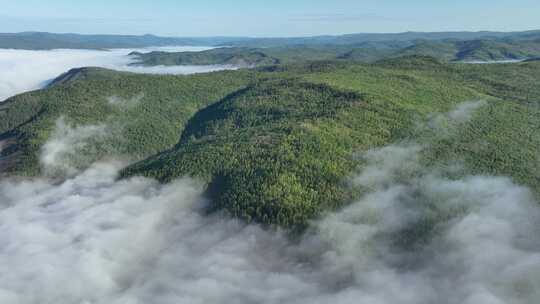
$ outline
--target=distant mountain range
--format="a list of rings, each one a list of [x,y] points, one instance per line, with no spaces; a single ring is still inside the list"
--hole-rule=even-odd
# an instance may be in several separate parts
[[[286,38],[261,38],[241,39],[227,43],[232,46],[241,46],[264,47],[292,45],[352,45],[371,46],[386,45],[391,42],[401,42],[401,44],[418,40],[434,41],[455,40],[536,40],[540,40],[540,30],[533,31],[511,32],[492,32],[488,31],[474,32],[415,32],[393,33],[364,33],[335,36],[320,36],[308,37]]]
[[[153,35],[97,35],[63,34],[40,32],[6,33],[0,33],[0,48],[42,50],[62,48],[83,49],[132,48],[155,46],[230,46],[265,47],[292,46],[349,45],[382,48],[391,45],[398,45],[404,47],[411,46],[416,40],[431,41],[438,41],[493,40],[502,42],[525,41],[540,41],[540,30],[534,31],[510,32],[491,32],[487,31],[477,32],[410,32],[385,34],[365,33],[334,36],[325,36],[278,38],[223,37],[161,37]]]
[[[447,62],[487,62],[532,60],[540,57],[540,41],[515,40],[511,41],[487,40],[437,41],[418,40],[404,46],[397,42],[378,46],[330,45],[317,45],[311,46],[299,45],[275,47],[261,47],[257,48],[243,47],[231,47],[217,48],[200,52],[150,52],[146,53],[134,52],[130,54],[137,60],[133,65],[153,66],[160,65],[168,66],[183,65],[232,65],[242,67],[267,66],[281,64],[301,63],[328,60],[374,62],[384,59],[415,55],[428,56]]]
[[[143,35],[139,36],[131,35],[92,35],[70,34],[61,34],[41,32],[25,32],[21,33],[0,33],[0,48],[38,50],[61,49],[100,49],[123,48],[137,48],[153,46],[209,46],[225,44],[235,41],[240,41],[245,38],[231,37],[182,38],[168,37],[160,37],[153,35]]]

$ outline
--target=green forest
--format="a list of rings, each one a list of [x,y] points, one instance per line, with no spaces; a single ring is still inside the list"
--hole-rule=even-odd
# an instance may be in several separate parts
[[[136,176],[152,177],[164,183],[187,175],[205,182],[212,203],[208,212],[220,210],[247,221],[290,228],[302,228],[311,220],[326,212],[344,206],[366,190],[351,185],[347,180],[362,168],[364,162],[357,155],[375,148],[398,143],[416,143],[424,146],[421,162],[437,167],[449,166],[458,161],[463,163],[458,174],[506,175],[540,193],[540,62],[478,65],[447,62],[444,58],[414,54],[367,62],[343,59],[355,53],[345,51],[340,58],[318,54],[313,61],[290,63],[278,55],[280,48],[265,50],[265,55],[248,48],[231,63],[246,62],[250,58],[261,63],[259,68],[184,76],[135,74],[96,68],[75,69],[61,76],[47,88],[15,96],[0,104],[0,139],[9,144],[1,151],[0,165],[8,175],[37,176],[44,173],[39,158],[42,147],[53,135],[59,118],[71,127],[103,124],[109,129],[107,136],[93,140],[65,162],[82,169],[103,158],[118,158],[131,162],[121,173],[121,178]],[[455,109],[465,102],[477,102],[481,104],[468,121],[458,122],[443,118],[439,126],[430,127],[430,121]],[[204,59],[206,53],[152,61],[148,64],[182,64],[186,60],[206,64],[225,58],[214,51],[209,53],[213,59]]]
[[[200,52],[167,52],[157,51],[145,53],[137,52],[130,53],[136,61],[133,65],[151,66],[162,65],[166,66],[183,65],[233,65],[242,67],[267,66],[282,64],[304,63],[323,60],[372,63],[382,60],[407,56],[429,56],[444,62],[480,62],[534,60],[540,56],[540,40],[496,40],[482,39],[480,40],[449,40],[433,41],[427,40],[371,42],[355,45],[291,45],[260,48],[238,47],[228,47],[212,49]]]

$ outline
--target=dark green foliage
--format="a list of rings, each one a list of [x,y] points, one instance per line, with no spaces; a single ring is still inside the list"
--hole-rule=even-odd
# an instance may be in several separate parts
[[[446,164],[451,165],[456,161],[462,161],[465,169],[464,174],[480,174],[510,176],[518,183],[528,185],[540,196],[540,109],[539,104],[528,104],[498,100],[491,102],[480,110],[471,120],[449,132],[446,136],[435,135],[431,140],[431,148],[425,153],[426,160],[431,164],[437,165]]]
[[[346,60],[364,62],[374,62],[383,58],[393,56],[396,50],[391,48],[387,49],[365,48],[355,48],[345,53],[337,56],[337,59],[341,59]]]
[[[94,35],[60,34],[37,32],[13,33],[0,33],[0,48],[21,49],[50,49],[61,48],[84,49],[135,48],[154,46],[186,45],[193,46],[227,46],[261,48],[270,52],[269,57],[276,57],[287,63],[299,60],[326,60],[340,58],[369,62],[389,56],[418,55],[434,56],[442,60],[484,60],[521,59],[540,56],[538,42],[540,38],[540,31],[527,31],[523,32],[437,32],[431,33],[411,32],[392,34],[355,34],[336,36],[325,36],[286,38],[210,37],[205,38],[167,37],[160,37],[152,35],[135,36],[125,35]]]
[[[357,190],[343,183],[359,164],[353,157],[353,153],[363,151],[414,136],[416,120],[426,119],[425,113],[448,110],[462,101],[488,96],[463,87],[463,83],[448,77],[453,73],[452,68],[428,57],[411,57],[374,66],[354,65],[342,66],[340,62],[327,62],[322,70],[283,68],[279,73],[290,72],[322,84],[314,85],[298,80],[277,81],[273,80],[263,82],[238,92],[198,113],[189,122],[178,145],[173,149],[127,168],[123,176],[143,174],[166,182],[185,175],[201,176],[211,184],[210,191],[216,208],[228,210],[231,214],[250,220],[287,226],[299,226],[320,213],[340,206],[350,200]],[[337,90],[331,86],[343,87]]]
[[[303,224],[322,210],[336,207],[346,199],[348,192],[342,181],[354,163],[350,153],[353,143],[347,138],[339,138],[340,128],[346,129],[352,121],[335,124],[335,120],[346,111],[358,111],[365,103],[361,95],[351,92],[341,92],[324,85],[318,85],[292,80],[279,80],[260,83],[238,92],[198,113],[189,122],[176,148],[127,169],[123,175],[140,174],[156,178],[165,182],[187,174],[198,176],[203,175],[212,185],[218,185],[212,193],[217,208],[223,208],[242,218],[287,226],[294,226]]]
[[[411,46],[399,50],[397,55],[399,56],[420,55],[433,57],[441,60],[446,61],[460,60],[456,55],[459,51],[458,47],[455,42],[443,41],[418,41]]]
[[[136,57],[138,62],[133,65],[144,65],[148,66],[163,65],[167,66],[178,65],[218,65],[216,64],[243,66],[247,67],[257,65],[269,65],[278,64],[279,60],[268,55],[263,52],[256,49],[242,48],[220,48],[199,52],[178,52],[174,53],[168,52],[156,52],[144,53],[134,52],[129,55]]]
[[[463,174],[506,175],[540,193],[540,136],[540,88],[536,85],[540,79],[540,64],[536,62],[485,65],[447,64],[427,56],[409,56],[398,59],[387,59],[370,65],[341,60],[311,62],[191,76],[163,76],[137,75],[98,69],[85,69],[65,75],[48,89],[16,96],[0,107],[0,130],[4,137],[17,136],[19,163],[13,169],[18,173],[35,174],[36,156],[41,145],[49,138],[56,119],[62,115],[74,123],[82,125],[100,122],[121,126],[122,138],[112,137],[103,146],[114,147],[113,151],[103,151],[102,156],[123,155],[139,161],[122,171],[122,176],[145,175],[167,182],[179,177],[191,176],[205,180],[215,209],[223,209],[246,220],[298,228],[327,210],[337,208],[351,201],[362,190],[349,187],[346,180],[364,165],[353,155],[378,147],[403,141],[424,143],[423,163],[435,166],[448,166],[461,162]],[[470,121],[457,124],[449,123],[434,131],[429,124],[433,117],[452,110],[461,102],[484,99],[485,105],[477,110]],[[112,105],[107,98],[112,96],[119,97]]]
[[[258,48],[245,48],[241,47],[227,48],[220,48],[199,52],[152,52],[146,53],[134,52],[130,54],[138,60],[134,65],[144,65],[148,66],[161,65],[169,66],[174,65],[234,65],[242,67],[273,65],[281,64],[302,63],[310,61],[332,60],[351,50],[351,47],[329,46],[317,46],[315,47],[290,47]]]
[[[351,46],[323,45],[318,46],[288,46],[259,49],[262,51],[273,57],[278,59],[280,63],[287,64],[303,63],[316,61],[333,60],[345,53],[351,50]]]
[[[431,41],[417,40],[404,45],[399,43],[372,46],[328,45],[276,47],[262,48],[245,48],[241,47],[229,48],[221,48],[200,52],[157,52],[143,53],[135,52],[131,54],[138,59],[137,65],[234,65],[242,67],[263,66],[282,64],[303,64],[311,62],[343,60],[347,62],[355,61],[369,63],[384,60],[396,59],[409,56],[418,56],[431,57],[444,62],[477,61],[523,60],[540,56],[540,41],[509,41],[487,40],[447,41]]]
[[[455,56],[454,60],[467,61],[473,61],[478,60],[487,61],[516,59],[524,59],[540,56],[540,42],[536,41],[501,41],[479,40],[457,42],[458,52]]]
[[[540,78],[540,62],[535,61],[522,63],[496,64],[466,65],[454,65],[454,70],[456,71],[456,75],[460,75],[464,80],[477,90],[486,92],[490,95],[524,103],[531,103],[537,105],[540,100],[540,87],[537,82]]]
[[[113,150],[102,151],[83,163],[89,163],[106,154],[126,157],[136,160],[154,154],[174,145],[177,141],[186,122],[198,110],[247,85],[252,76],[242,72],[226,72],[188,76],[165,76],[132,74],[95,68],[75,69],[60,77],[46,90],[17,95],[0,105],[0,134],[9,132],[19,138],[17,151],[21,151],[26,160],[11,170],[24,174],[36,174],[39,170],[37,155],[41,146],[50,136],[54,130],[55,122],[62,116],[71,124],[86,125],[105,124],[118,135],[110,139],[116,141]]]

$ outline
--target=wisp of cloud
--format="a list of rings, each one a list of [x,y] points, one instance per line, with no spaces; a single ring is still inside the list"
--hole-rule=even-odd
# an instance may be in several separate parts
[[[73,127],[67,124],[64,117],[60,117],[56,122],[55,128],[49,140],[42,146],[40,156],[40,163],[43,173],[48,176],[75,176],[78,172],[78,165],[85,165],[85,160],[87,155],[91,154],[91,150],[95,150],[95,143],[105,139],[110,138],[114,134],[106,124],[77,126]]]

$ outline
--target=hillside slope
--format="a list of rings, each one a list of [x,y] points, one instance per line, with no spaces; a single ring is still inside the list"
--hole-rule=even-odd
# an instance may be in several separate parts
[[[185,76],[168,76],[134,74],[97,68],[83,68],[73,70],[57,78],[47,89],[23,94],[11,98],[0,104],[0,132],[4,137],[17,139],[17,144],[3,150],[2,154],[19,154],[18,161],[12,162],[8,170],[27,175],[35,175],[40,172],[39,155],[44,143],[54,135],[59,120],[63,118],[68,129],[78,126],[107,126],[107,135],[93,153],[84,157],[77,157],[72,166],[82,167],[106,155],[124,156],[133,160],[140,159],[163,150],[175,144],[189,118],[200,109],[247,85],[252,76],[240,71],[233,74],[226,72]]]
[[[199,52],[151,52],[147,53],[133,52],[129,55],[136,58],[137,62],[132,65],[156,66],[157,65],[171,66],[176,65],[217,65],[215,64],[242,66],[248,67],[258,65],[269,65],[278,64],[279,60],[268,55],[264,52],[256,49],[240,48],[220,48]]]
[[[413,141],[425,144],[430,148],[424,151],[424,162],[439,166],[450,165],[455,161],[464,161],[466,173],[508,175],[540,192],[540,168],[538,164],[540,152],[540,137],[537,131],[540,126],[538,102],[531,102],[531,96],[540,97],[539,90],[531,91],[522,83],[533,83],[540,75],[539,66],[517,65],[506,65],[487,67],[490,71],[477,71],[485,67],[457,67],[439,64],[421,56],[370,66],[358,65],[326,72],[312,72],[302,75],[303,79],[284,82],[269,82],[248,88],[200,112],[191,120],[176,147],[130,167],[123,172],[125,176],[142,174],[166,182],[187,174],[201,177],[210,183],[210,192],[218,208],[223,208],[244,219],[289,226],[302,225],[309,219],[326,210],[335,208],[350,200],[357,190],[343,183],[361,164],[353,154],[400,141]],[[453,125],[441,138],[430,129],[418,129],[418,122],[428,122],[434,113],[450,111],[461,103],[472,100],[489,100],[469,122]],[[517,73],[523,75],[507,85],[508,90],[501,94],[499,87],[504,81],[501,76],[483,78],[475,73],[483,75]]]
[[[136,61],[134,65],[152,66],[157,65],[234,65],[242,67],[246,67],[298,63],[326,60],[337,60],[367,62],[375,62],[382,59],[397,58],[407,56],[430,56],[446,62],[489,62],[511,60],[524,60],[540,57],[540,41],[503,41],[495,40],[435,41],[419,40],[405,43],[364,44],[360,46],[338,45],[300,46],[257,48],[247,48],[241,47],[219,48],[201,52],[153,52],[145,53],[135,52],[131,54]]]
[[[94,160],[113,157],[124,157],[137,162],[122,171],[123,176],[144,175],[166,182],[185,176],[192,176],[207,182],[209,196],[213,198],[212,210],[225,210],[245,220],[290,227],[302,227],[312,218],[348,203],[362,191],[346,182],[365,164],[356,155],[374,148],[399,143],[415,143],[423,146],[422,162],[437,167],[458,168],[457,174],[506,175],[540,193],[540,88],[536,85],[540,79],[540,62],[487,65],[444,64],[430,57],[412,56],[385,60],[374,64],[328,61],[188,76],[163,76],[137,75],[98,69],[83,69],[63,76],[50,88],[17,96],[0,105],[0,140],[9,141],[10,146],[3,150],[0,164],[10,161],[9,172],[15,174],[36,175],[44,172],[40,157],[45,143],[59,136],[58,129],[67,128],[60,136],[69,137],[78,132],[104,128],[106,136],[89,137],[65,162],[82,169]],[[467,119],[452,121],[459,113],[462,104],[474,106]]]

